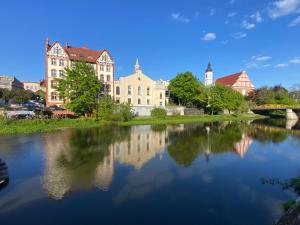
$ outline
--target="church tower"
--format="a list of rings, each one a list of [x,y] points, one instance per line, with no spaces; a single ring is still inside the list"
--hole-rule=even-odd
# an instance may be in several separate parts
[[[211,63],[209,62],[207,66],[207,68],[205,72],[205,86],[208,86],[213,85],[213,71],[211,67]]]
[[[141,71],[141,69],[138,59],[136,61],[135,67],[135,71],[136,73]]]

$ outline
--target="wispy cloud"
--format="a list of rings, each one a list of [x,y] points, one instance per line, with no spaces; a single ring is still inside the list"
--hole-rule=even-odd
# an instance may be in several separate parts
[[[296,57],[292,59],[291,58],[290,63],[295,64],[300,64],[300,57]]]
[[[235,12],[231,12],[227,14],[227,17],[232,17],[236,16],[237,13]]]
[[[236,34],[235,32],[233,36],[234,38],[235,39],[241,39],[247,37],[247,34],[246,33],[238,32]]]
[[[268,64],[264,63],[272,58],[271,56],[263,56],[259,55],[261,56],[252,56],[250,60],[246,65],[247,68],[265,68],[270,66],[270,64]]]
[[[190,19],[187,17],[179,13],[172,13],[171,15],[172,19],[178,22],[186,24],[190,23]]]
[[[214,33],[206,33],[203,37],[202,39],[205,41],[211,41],[216,39],[216,34]]]
[[[288,15],[294,13],[295,13],[299,10],[300,4],[300,0],[276,0],[269,4],[269,5],[267,9],[268,11],[269,16],[274,19],[279,17]]]
[[[216,12],[214,8],[211,8],[209,12],[210,17],[211,16],[215,15]]]
[[[247,29],[253,29],[255,26],[255,24],[251,23],[247,22],[249,21],[244,20],[242,23],[241,27]]]
[[[262,22],[262,18],[260,12],[258,11],[254,13],[255,14],[250,15],[250,18],[254,20],[258,23],[261,23]]]
[[[298,17],[290,22],[288,26],[291,27],[292,27],[296,26],[300,24],[300,16],[298,16]]]
[[[284,63],[279,63],[281,64],[277,64],[276,67],[279,68],[284,68],[288,66],[288,64]]]

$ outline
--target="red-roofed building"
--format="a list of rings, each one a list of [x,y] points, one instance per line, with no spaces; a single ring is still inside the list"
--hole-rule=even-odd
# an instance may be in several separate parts
[[[241,71],[241,72],[233,74],[218,78],[215,82],[215,84],[218,84],[230,87],[234,90],[235,90],[239,92],[244,95],[247,95],[255,90],[255,88],[248,75],[245,71]],[[211,64],[209,63],[205,73],[205,86],[209,86],[212,82],[212,71]]]
[[[58,42],[54,42],[51,46],[47,37],[45,44],[46,56],[46,77],[45,81],[46,85],[46,105],[48,106],[55,105],[60,106],[64,104],[61,98],[60,99],[56,90],[57,84],[56,78],[62,78],[65,76],[64,71],[65,67],[70,67],[74,62],[82,60],[86,62],[91,64],[95,70],[96,75],[100,81],[104,84],[104,91],[113,97],[114,83],[114,62],[112,57],[108,50],[92,50],[85,46],[81,47],[63,46]]]

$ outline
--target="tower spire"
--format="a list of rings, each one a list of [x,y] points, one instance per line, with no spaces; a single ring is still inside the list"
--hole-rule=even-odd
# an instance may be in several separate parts
[[[207,67],[205,71],[205,86],[208,86],[213,85],[213,72],[212,67],[210,61],[210,59],[207,66]]]
[[[135,70],[136,72],[141,70],[138,58],[136,59]]]

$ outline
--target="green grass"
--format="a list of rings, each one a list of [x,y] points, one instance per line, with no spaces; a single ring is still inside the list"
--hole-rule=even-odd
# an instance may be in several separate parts
[[[97,127],[113,123],[102,121],[97,122],[93,119],[67,119],[31,120],[23,120],[5,121],[0,119],[0,135],[19,134],[24,134],[45,132],[49,132],[61,129],[68,128],[80,128]],[[242,115],[213,115],[191,116],[168,116],[163,119],[154,118],[150,117],[139,117],[132,120],[128,122],[123,122],[117,123],[122,126],[141,125],[166,124],[173,124],[205,122],[229,121],[248,120],[257,119],[262,117],[258,115],[248,115],[244,114]]]

